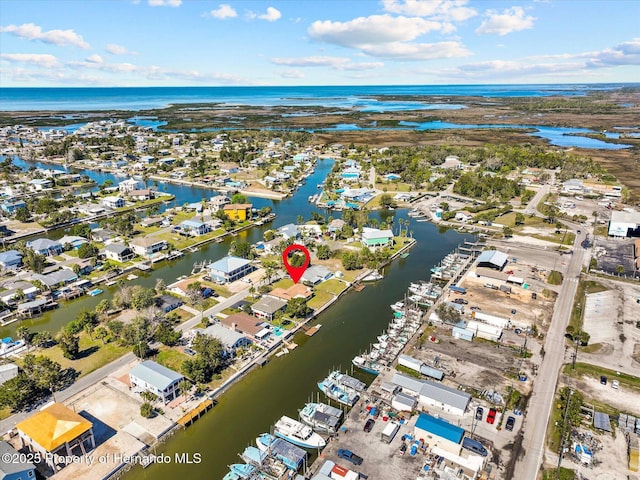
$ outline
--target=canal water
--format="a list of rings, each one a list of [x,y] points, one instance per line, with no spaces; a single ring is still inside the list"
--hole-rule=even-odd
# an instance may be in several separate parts
[[[223,478],[229,464],[240,462],[238,454],[260,434],[267,431],[280,416],[285,414],[295,417],[306,401],[318,395],[317,383],[333,368],[351,369],[351,359],[368,347],[385,328],[392,316],[389,305],[402,298],[411,282],[429,278],[429,269],[464,240],[464,236],[454,231],[442,231],[429,222],[418,222],[406,216],[407,211],[399,210],[383,214],[392,217],[397,228],[399,218],[411,220],[410,228],[418,242],[407,259],[398,259],[384,269],[385,280],[367,286],[362,292],[350,292],[315,320],[323,326],[315,336],[309,338],[300,332],[293,340],[300,346],[283,357],[273,357],[266,366],[254,370],[220,397],[216,406],[194,425],[172,437],[162,448],[171,457],[176,453],[201,453],[201,464],[183,464],[153,465],[145,469],[136,467],[124,477],[128,480],[173,480],[182,474],[193,478]],[[234,239],[254,242],[261,239],[263,230],[295,221],[298,215],[308,218],[315,209],[306,199],[319,191],[316,185],[323,181],[333,164],[332,160],[321,160],[316,165],[314,173],[293,197],[280,201],[251,199],[256,207],[271,205],[278,216],[272,226],[263,226],[242,232]],[[227,253],[231,237],[221,244],[211,243],[199,251],[172,262],[157,265],[151,273],[141,275],[134,283],[152,288],[159,277],[170,283],[179,276],[189,274],[194,262],[219,258]],[[106,287],[104,294],[97,297],[85,297],[62,304],[60,308],[40,317],[22,322],[34,331],[47,329],[55,333],[82,310],[93,308],[100,300],[111,297],[117,287]],[[176,203],[180,205],[214,195],[214,191],[163,183],[159,188],[176,196]],[[109,174],[89,171],[81,171],[100,183],[107,179],[120,180]],[[13,160],[22,167],[34,166],[48,169],[52,165]],[[15,332],[16,324],[0,329],[0,335],[9,336]],[[59,237],[62,232],[49,232],[52,238]],[[364,380],[372,380],[367,375],[356,372]]]

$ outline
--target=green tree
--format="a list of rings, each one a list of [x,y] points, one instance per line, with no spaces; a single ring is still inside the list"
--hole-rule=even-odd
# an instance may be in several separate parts
[[[506,237],[512,237],[513,235],[513,230],[511,227],[505,226],[503,228],[503,235]]]
[[[359,254],[354,252],[345,252],[342,256],[342,263],[343,267],[347,270],[354,270],[362,268],[363,264]]]
[[[77,250],[79,258],[83,258],[82,259],[94,257],[98,255],[98,248],[91,243],[83,243]]]
[[[20,222],[25,223],[30,222],[31,220],[31,215],[28,209],[23,207],[22,208],[18,208],[15,212],[15,219]]]
[[[140,409],[140,415],[145,418],[150,418],[154,417],[155,413],[155,411],[152,404],[148,402],[145,402],[141,404]]]
[[[97,304],[95,308],[95,312],[100,316],[102,317],[106,317],[106,316],[111,309],[112,308],[111,301],[108,299],[103,299]]]
[[[252,252],[251,244],[247,242],[241,241],[243,242],[237,242],[233,243],[232,248],[230,250],[230,254],[242,258],[249,259],[253,257]]]
[[[167,346],[172,346],[176,345],[182,336],[181,332],[175,330],[169,323],[165,321],[161,321],[158,325],[154,334],[154,339],[158,341]]]
[[[389,194],[384,193],[380,198],[380,204],[382,208],[387,209],[392,208],[390,207],[395,207],[395,202],[390,194]]]
[[[249,203],[248,198],[244,195],[239,193],[235,193],[231,198],[231,203],[236,204],[245,204]]]
[[[150,306],[154,304],[155,300],[155,292],[151,289],[140,286],[134,286],[131,299],[131,306],[139,311]]]
[[[324,244],[322,244],[318,246],[316,253],[318,259],[323,260],[329,259],[331,256],[331,251],[328,245]]]
[[[100,326],[95,329],[94,334],[95,338],[102,341],[102,344],[105,345],[105,339],[109,338],[109,333],[107,329],[103,326]]]
[[[79,351],[79,337],[73,334],[66,331],[64,331],[58,336],[57,341],[61,348],[64,357],[69,359],[73,359],[77,358]]]
[[[11,408],[14,411],[20,411],[37,399],[41,392],[37,384],[22,371],[19,371],[17,376],[10,379],[3,383],[0,387],[0,405]]]
[[[518,213],[515,214],[515,225],[523,225],[525,222],[525,218],[523,214],[518,212]]]
[[[304,318],[308,316],[313,310],[309,307],[308,307],[306,299],[302,298],[291,298],[287,303],[286,310],[286,314],[291,317],[298,318]]]
[[[21,325],[23,326],[18,327],[16,331],[16,335],[17,335],[19,339],[23,340],[28,348],[31,343],[31,341],[34,335],[33,335],[30,330],[27,326]]]
[[[52,333],[46,330],[38,332],[33,336],[32,341],[33,345],[38,348],[42,348],[50,345],[53,341]]]

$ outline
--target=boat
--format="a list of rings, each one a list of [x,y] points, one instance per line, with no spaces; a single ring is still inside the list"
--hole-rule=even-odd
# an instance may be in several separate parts
[[[366,384],[354,378],[337,371],[332,371],[325,379],[318,383],[319,389],[328,397],[348,406],[353,406],[359,398],[359,394],[366,388]]]
[[[103,293],[103,290],[97,288],[88,292],[89,295],[91,296],[95,296],[99,295]]]
[[[294,444],[304,448],[317,449],[326,447],[326,441],[318,434],[314,432],[312,428],[302,423],[287,416],[282,416],[276,423],[274,427],[274,434],[278,437],[282,438]]]
[[[361,279],[361,281],[368,282],[376,281],[380,280],[384,278],[382,274],[379,273],[379,271],[372,271]]]
[[[336,432],[342,420],[343,414],[342,410],[323,403],[307,403],[299,413],[300,420],[317,431],[332,433]]]
[[[247,480],[256,478],[260,478],[260,477],[255,466],[246,464],[233,464],[229,466],[230,472],[225,476],[223,480],[231,480],[240,479]]]
[[[407,252],[406,252],[400,255],[401,260],[402,259],[406,259],[410,254]]]
[[[269,433],[264,433],[256,438],[256,445],[261,451],[266,452],[284,463],[287,468],[297,471],[301,468],[307,456],[306,451],[297,446],[292,444],[281,438],[277,438]]]
[[[271,480],[281,480],[287,476],[288,469],[283,462],[269,455],[269,453],[252,446],[247,446],[240,456],[247,464],[257,467],[260,474]]]
[[[365,372],[374,375],[378,375],[382,367],[372,360],[369,355],[360,355],[352,358],[352,364],[356,367]]]

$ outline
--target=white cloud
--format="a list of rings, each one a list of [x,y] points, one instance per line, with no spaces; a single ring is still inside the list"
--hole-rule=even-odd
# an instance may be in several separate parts
[[[381,44],[396,41],[408,41],[430,32],[440,30],[444,27],[441,23],[420,18],[411,18],[400,16],[396,17],[386,14],[366,17],[359,17],[346,22],[316,21],[309,27],[308,33],[312,39],[344,46],[358,48],[362,45]]]
[[[111,43],[106,46],[105,50],[109,53],[113,55],[136,55],[137,53],[129,50],[125,47],[117,44]]]
[[[29,64],[47,68],[53,68],[59,65],[57,58],[55,56],[48,54],[17,53],[1,53],[0,58],[12,62]]]
[[[452,58],[470,56],[471,52],[460,42],[450,41],[449,42],[427,43],[414,43],[392,42],[381,45],[368,45],[362,47],[362,51],[371,56],[399,60],[406,60],[410,61],[427,60],[446,58]]]
[[[100,55],[96,54],[93,54],[86,59],[86,61],[92,63],[101,64],[103,63],[103,59]]]
[[[5,27],[0,27],[0,32],[12,33],[12,35],[30,40],[37,40],[48,44],[52,44],[60,46],[73,46],[84,49],[89,49],[90,45],[79,35],[72,30],[57,30],[42,31],[42,28],[32,23],[28,23],[20,25],[9,25]]]
[[[441,19],[460,22],[476,16],[477,12],[474,8],[466,7],[468,0],[382,0],[384,10],[391,13],[400,14],[411,16],[430,17],[437,19]]]
[[[282,78],[293,79],[301,79],[305,77],[304,73],[299,70],[287,70],[285,71],[279,73],[279,74]]]
[[[258,16],[259,19],[265,20],[271,22],[275,21],[281,18],[281,12],[275,8],[270,6],[269,8],[268,6],[266,13],[259,15]]]
[[[182,0],[148,0],[148,4],[153,7],[165,6],[170,7],[178,7],[182,4]]]
[[[231,5],[225,4],[220,4],[218,8],[205,13],[205,15],[214,18],[221,19],[234,18],[238,15],[235,9],[230,6]]]
[[[516,6],[502,11],[501,13],[495,10],[488,10],[486,13],[487,18],[476,31],[476,33],[483,34],[497,34],[503,36],[516,31],[531,29],[536,18],[532,16],[526,16],[523,8]]]
[[[289,58],[272,58],[271,62],[277,65],[280,65],[296,67],[328,67],[337,70],[366,70],[379,68],[385,65],[381,62],[368,62],[352,63],[351,59],[344,57],[316,56],[309,56],[311,57]]]
[[[622,65],[640,65],[640,36],[627,42],[624,42],[613,47],[597,52],[587,54],[589,59],[587,65],[593,68]]]

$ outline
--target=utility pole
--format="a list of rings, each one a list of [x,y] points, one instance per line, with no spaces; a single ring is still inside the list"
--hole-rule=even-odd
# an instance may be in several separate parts
[[[562,430],[560,444],[560,449],[557,467],[555,474],[555,480],[559,480],[559,474],[564,451],[565,433],[566,425],[568,414],[569,407],[571,399],[573,393],[573,389],[569,389],[569,395],[568,397],[563,420]]]

